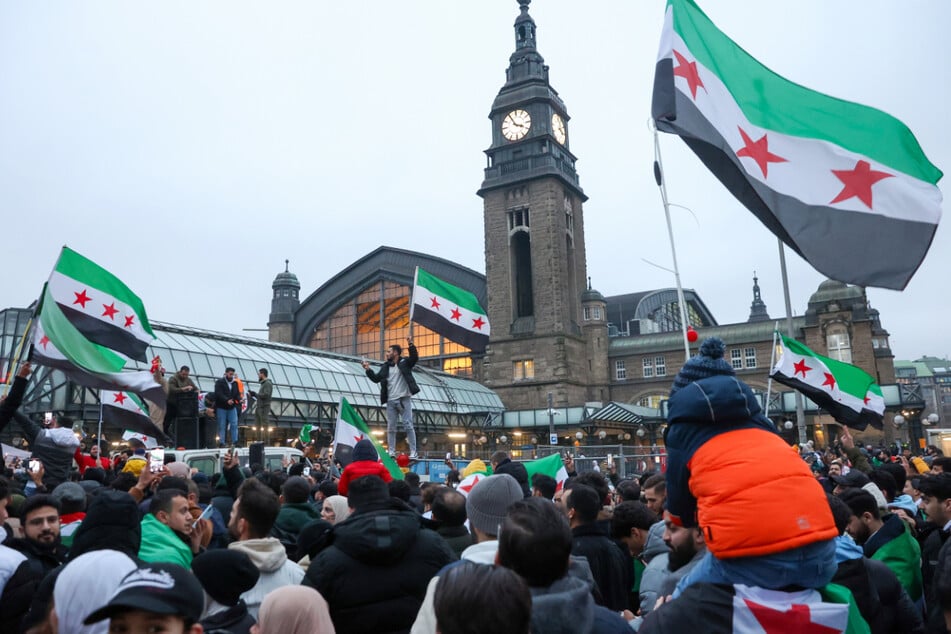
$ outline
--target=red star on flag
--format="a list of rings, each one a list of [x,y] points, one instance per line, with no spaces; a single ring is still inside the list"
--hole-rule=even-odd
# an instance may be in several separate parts
[[[134,321],[134,315],[129,315],[124,317],[125,321],[124,327],[129,328],[133,327]]]
[[[86,293],[86,289],[83,289],[81,293],[73,292],[76,298],[73,304],[80,304],[84,310],[87,302],[91,301],[91,299]]]
[[[871,398],[867,395],[866,395],[863,400],[863,402],[866,406],[869,403],[870,399]]]
[[[747,157],[753,159],[761,170],[764,178],[767,178],[768,164],[771,162],[786,162],[786,159],[770,152],[769,153],[767,134],[765,134],[758,140],[754,142],[742,128],[738,127],[740,133],[744,142],[744,147],[737,151],[737,157]]]
[[[802,359],[794,364],[794,376],[801,372],[804,380],[807,372],[812,370],[813,368],[807,366],[805,360],[806,359]]]
[[[829,373],[824,373],[825,379],[822,385],[824,386],[828,385],[830,388],[835,389],[835,379],[833,375]]]
[[[882,179],[894,176],[885,172],[872,170],[869,163],[860,159],[852,170],[831,170],[836,177],[845,185],[841,191],[829,204],[841,202],[855,196],[870,209],[872,209],[872,186]]]
[[[473,324],[472,327],[478,329],[482,330],[481,329],[485,322],[481,317],[477,317],[479,318],[473,320]]]
[[[674,49],[673,53],[676,58],[679,65],[673,71],[673,75],[683,77],[687,82],[693,98],[696,99],[697,86],[705,88],[705,87],[698,73],[696,62],[690,62],[682,55]]]
[[[438,309],[440,308],[440,304],[435,296],[431,298],[431,308],[439,310]]]
[[[785,634],[789,632],[795,632],[799,634],[839,634],[840,630],[823,625],[812,621],[809,606],[802,604],[793,604],[788,611],[777,610],[745,599],[744,601],[767,634]]]
[[[362,435],[354,436],[354,439],[355,443],[358,442],[364,438],[365,437],[361,434]]]
[[[114,403],[124,404],[124,402],[127,398],[125,394],[121,392],[118,392],[114,394]]]
[[[451,315],[451,319],[458,321],[461,319],[461,313],[459,309],[457,308],[453,308],[452,311]]]
[[[102,316],[106,316],[113,320],[114,320],[114,315],[120,312],[115,307],[115,302],[111,303],[113,304],[107,305],[103,304],[104,311]]]
[[[45,349],[43,350],[47,349],[47,345],[50,341],[48,337],[44,334],[40,341],[40,345]]]
[[[477,475],[473,477],[472,482],[466,485],[458,487],[459,489],[467,494],[471,492],[472,488],[482,479]]]

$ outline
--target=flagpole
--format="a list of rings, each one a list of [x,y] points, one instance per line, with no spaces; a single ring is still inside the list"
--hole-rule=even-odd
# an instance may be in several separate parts
[[[32,314],[28,321],[23,335],[14,354],[11,358],[11,363],[4,381],[3,395],[6,395],[12,383],[12,379],[21,360],[25,342],[30,334],[33,325],[34,317]]]
[[[670,213],[670,207],[665,186],[659,142],[659,135],[655,126],[654,130],[654,148],[655,152],[654,169],[654,177],[660,191],[664,208],[668,233],[672,256],[673,265],[681,322],[681,328],[685,353],[685,361],[690,360],[690,352],[687,331],[688,326],[684,295],[679,273]]]
[[[101,440],[102,442],[102,435],[103,413],[102,392],[100,389],[100,409],[99,414],[98,429],[96,438],[96,442],[99,448],[99,455],[101,455],[102,449]]]
[[[778,243],[784,296],[786,312],[786,324],[787,336],[791,339],[795,339],[793,328],[791,303],[783,241],[777,237]],[[797,390],[795,391],[796,407],[796,412],[798,435],[798,443],[803,444],[807,443],[803,399],[802,394]]]
[[[776,340],[778,328],[778,322],[775,323],[771,350],[770,369],[770,373],[768,377],[767,389],[765,406],[764,408],[766,417],[769,418],[769,407],[771,395],[772,381],[772,370],[775,365]]]

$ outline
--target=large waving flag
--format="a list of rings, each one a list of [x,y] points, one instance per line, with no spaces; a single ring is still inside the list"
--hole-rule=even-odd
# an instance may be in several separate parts
[[[380,459],[394,479],[403,479],[403,472],[392,458],[371,433],[365,422],[345,398],[341,398],[335,429],[333,449],[334,459],[344,466],[348,465],[352,460],[352,452],[357,442],[365,438],[370,440],[376,449]]]
[[[410,314],[410,320],[418,323],[449,339],[474,351],[484,351],[489,338],[490,330],[487,314],[473,294],[436,277],[418,267],[416,269]]]
[[[529,476],[529,483],[531,483],[531,478],[537,473],[541,473],[553,477],[556,481],[556,490],[561,490],[568,477],[568,475],[563,463],[561,455],[556,453],[540,459],[523,463]]]
[[[872,376],[855,366],[817,354],[800,342],[781,335],[781,351],[770,376],[779,382],[801,392],[834,417],[838,422],[862,430],[870,423],[881,430],[885,405],[881,390]]]
[[[691,0],[668,0],[654,83],[652,115],[659,130],[679,135],[732,194],[777,236],[827,277],[845,282],[896,289],[904,288],[927,254],[941,215],[941,194],[936,185],[943,173],[928,160],[912,133],[902,122],[876,109],[834,98],[795,84],[767,69],[721,32]]]
[[[157,383],[152,373],[146,370],[131,370],[99,373],[82,370],[65,357],[46,334],[41,321],[36,321],[33,327],[33,359],[36,363],[60,370],[72,381],[95,389],[133,392],[165,408],[166,396],[161,385]]]
[[[136,395],[130,392],[107,390],[100,390],[100,401],[102,405],[102,422],[133,432],[137,435],[142,435],[156,439],[166,444],[171,440],[155,425],[149,416],[148,406]]]

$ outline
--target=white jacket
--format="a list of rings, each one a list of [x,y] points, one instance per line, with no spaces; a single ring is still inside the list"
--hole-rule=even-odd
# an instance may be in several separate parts
[[[242,552],[248,555],[260,572],[260,577],[256,585],[250,590],[240,595],[247,605],[250,614],[257,620],[259,608],[265,596],[273,590],[288,585],[299,585],[305,575],[305,571],[295,563],[287,558],[285,548],[278,539],[269,537],[261,539],[253,539],[231,543],[227,548]]]

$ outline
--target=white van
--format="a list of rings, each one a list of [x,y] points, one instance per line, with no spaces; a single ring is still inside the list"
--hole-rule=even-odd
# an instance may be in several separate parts
[[[223,456],[230,450],[226,448],[212,448],[210,449],[175,450],[166,450],[166,455],[174,455],[176,461],[185,463],[189,468],[194,468],[210,477],[214,474],[221,472]],[[266,470],[273,471],[283,470],[284,459],[293,462],[298,462],[303,454],[300,450],[288,447],[264,447],[265,462],[263,466]],[[249,448],[235,448],[241,467],[249,466]]]

